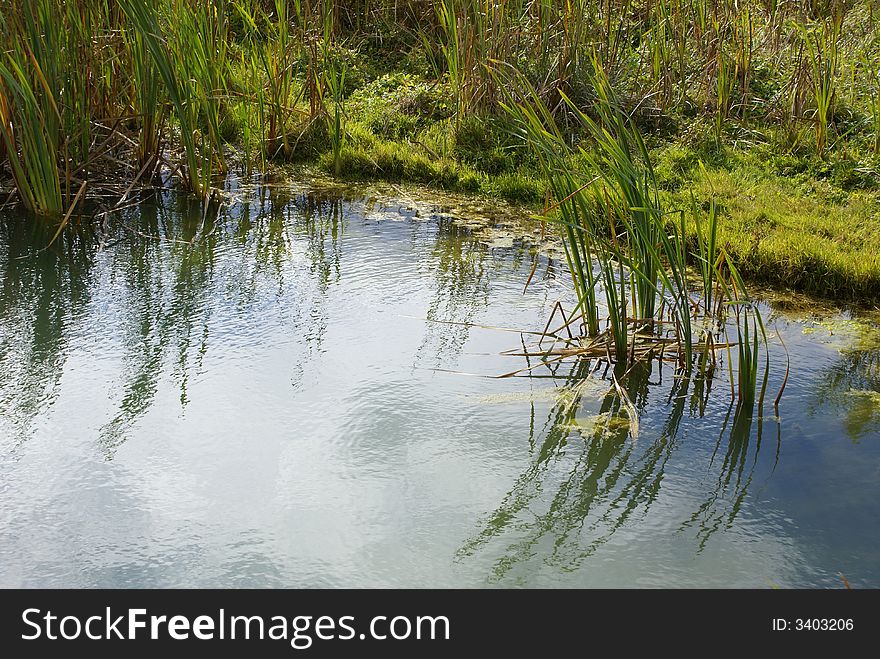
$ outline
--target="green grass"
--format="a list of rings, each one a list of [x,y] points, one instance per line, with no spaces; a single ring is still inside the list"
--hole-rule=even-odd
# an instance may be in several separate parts
[[[689,147],[680,141],[655,148],[652,156],[666,203],[675,208],[688,209],[692,196],[706,209],[714,200],[718,217],[718,241],[731,255],[745,277],[765,283],[843,300],[873,302],[880,298],[880,173],[880,161],[866,152],[852,152],[821,159],[807,151],[799,154],[787,153],[772,143],[735,147],[708,148],[701,142]],[[687,229],[692,238],[695,230],[690,224]]]
[[[714,198],[719,218],[718,241],[728,250],[743,274],[749,278],[795,290],[850,300],[866,299],[875,300],[880,296],[880,195],[877,191],[842,194],[831,185],[817,184],[814,191],[805,191],[803,186],[787,178],[745,168],[723,169],[710,168],[698,174],[678,191],[669,195],[672,203],[683,207],[687,203],[686,194],[692,192],[699,202],[705,204]]]
[[[416,183],[458,192],[470,193],[481,192],[488,183],[487,177],[451,159],[445,158],[436,159],[420,150],[419,146],[377,139],[363,140],[356,144],[345,144],[336,158],[332,150],[323,153],[318,161],[325,170],[345,179],[368,180],[379,180]]]

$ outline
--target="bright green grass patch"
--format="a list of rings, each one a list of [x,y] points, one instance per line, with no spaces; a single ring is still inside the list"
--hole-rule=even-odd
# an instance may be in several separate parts
[[[375,180],[416,183],[456,192],[483,194],[523,204],[536,204],[543,200],[546,187],[542,179],[529,172],[513,172],[491,175],[453,157],[439,155],[435,149],[421,140],[412,142],[386,140],[374,135],[369,127],[352,123],[349,127],[349,139],[339,156],[339,177],[344,179]],[[319,149],[318,164],[327,171],[334,172],[335,164],[332,155],[326,148],[321,149],[320,140],[308,141],[309,149]]]
[[[701,204],[714,198],[719,215],[719,241],[734,258],[743,273],[754,279],[806,292],[850,299],[880,297],[880,193],[873,191],[842,194],[829,185],[816,185],[816,190],[807,193],[797,181],[741,169],[732,170],[710,169],[698,174],[694,179],[669,196],[673,207],[686,207],[691,192]]]
[[[481,175],[449,159],[434,159],[409,145],[381,140],[375,140],[368,143],[346,144],[340,152],[338,174],[340,178],[357,179],[377,179],[400,182],[404,181],[439,187],[448,190],[464,192],[479,192],[482,186]],[[331,154],[325,152],[319,159],[320,166],[328,171],[332,171],[334,165]]]

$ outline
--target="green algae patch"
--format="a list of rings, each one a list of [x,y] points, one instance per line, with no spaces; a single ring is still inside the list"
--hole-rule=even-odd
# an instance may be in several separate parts
[[[811,336],[821,343],[842,352],[877,350],[880,349],[880,327],[873,318],[856,318],[832,317],[830,318],[805,320],[802,330],[803,334]]]
[[[611,437],[617,437],[629,432],[631,427],[631,423],[628,417],[605,412],[586,416],[577,417],[568,426],[570,430],[578,432],[584,439],[589,441]]]
[[[864,390],[852,389],[847,392],[847,395],[859,401],[864,405],[872,407],[875,411],[880,411],[880,392],[872,390]]]
[[[497,405],[519,403],[532,403],[536,402],[549,403],[556,403],[565,398],[570,392],[568,388],[561,387],[559,388],[553,388],[516,392],[510,392],[484,395],[477,397],[476,402],[482,405]]]
[[[587,378],[572,387],[556,387],[515,392],[509,392],[481,395],[476,398],[477,403],[483,405],[495,405],[519,403],[546,403],[564,405],[574,405],[585,399],[598,399],[608,393],[610,386],[607,382]]]

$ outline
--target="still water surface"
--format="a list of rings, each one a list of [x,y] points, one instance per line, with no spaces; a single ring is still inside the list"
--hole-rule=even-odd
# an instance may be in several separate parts
[[[808,307],[764,308],[774,335],[771,401],[786,369],[777,329],[791,353],[791,374],[778,416],[770,403],[756,419],[735,413],[724,373],[712,383],[681,381],[669,366],[633,372],[625,384],[641,416],[637,440],[615,418],[619,406],[600,370],[573,391],[593,365],[536,369],[531,377],[489,378],[525,366],[524,358],[498,355],[522,343],[521,334],[471,325],[541,330],[556,300],[572,301],[559,260],[541,255],[533,282],[523,294],[533,260],[526,234],[483,230],[473,214],[504,224],[496,212],[414,201],[401,192],[240,189],[215,221],[206,219],[172,194],[130,211],[110,242],[85,231],[67,233],[47,250],[49,236],[7,213],[0,226],[0,586],[62,587],[279,586],[768,587],[841,586],[840,572],[855,586],[880,586],[880,346],[873,318]]]

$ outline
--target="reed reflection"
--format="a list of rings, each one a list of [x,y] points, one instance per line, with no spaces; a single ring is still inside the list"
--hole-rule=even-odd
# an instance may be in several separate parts
[[[8,435],[16,442],[24,441],[33,420],[53,405],[64,370],[68,347],[67,335],[72,324],[84,313],[90,302],[97,243],[94,233],[77,226],[71,226],[53,241],[54,227],[10,217],[0,217],[0,230],[3,234],[0,246],[3,251],[0,261],[0,407]]]
[[[651,424],[634,437],[627,404],[612,384],[601,360],[577,361],[561,383],[561,396],[543,421],[536,421],[532,403],[529,440],[533,459],[477,534],[462,546],[456,555],[460,562],[483,552],[495,557],[490,580],[499,581],[512,577],[539,555],[544,563],[568,571],[577,569],[624,528],[644,520],[663,495],[667,474],[682,453],[686,461],[695,461],[694,443],[703,440],[694,430],[695,418],[716,424],[720,412],[711,404],[712,374],[699,368],[690,379],[672,373],[665,385],[657,362],[641,362],[630,369],[620,384],[640,416]],[[750,406],[732,404],[721,416],[721,430],[704,466],[710,476],[705,501],[694,501],[695,510],[680,522],[679,531],[693,530],[697,552],[703,550],[714,533],[733,527],[762,466],[772,473],[778,463],[781,429],[776,417],[765,418],[752,412]],[[766,422],[777,430],[774,445],[769,452],[763,447]],[[701,465],[686,468],[699,472]]]
[[[831,413],[843,420],[842,427],[852,442],[858,442],[865,436],[880,430],[880,352],[872,339],[859,341],[854,347],[842,350],[839,359],[831,366],[821,371],[811,396],[812,400],[807,412],[814,417]]]
[[[433,294],[427,309],[426,318],[430,321],[441,321],[426,323],[425,334],[417,353],[417,360],[429,356],[432,366],[447,366],[453,363],[468,339],[470,323],[478,322],[478,314],[487,308],[490,295],[489,266],[489,250],[474,238],[472,230],[455,222],[452,218],[440,216],[436,220],[436,228],[431,253],[431,265],[434,279]]]
[[[313,192],[292,194],[266,188],[245,199],[206,207],[174,193],[147,194],[110,226],[122,236],[102,251],[106,238],[89,227],[69,226],[48,249],[52,233],[38,224],[5,217],[0,224],[3,234],[0,294],[0,397],[9,434],[25,437],[30,422],[51,406],[63,374],[69,335],[74,326],[93,337],[93,344],[121,350],[119,384],[108,391],[116,406],[112,416],[98,427],[98,441],[106,459],[112,459],[137,422],[153,407],[166,379],[176,389],[181,415],[191,402],[193,377],[204,370],[207,356],[229,337],[228,328],[240,326],[239,340],[251,332],[256,342],[263,331],[248,320],[273,299],[270,316],[263,321],[282,324],[309,349],[304,354],[292,349],[291,379],[294,384],[311,352],[319,348],[328,324],[325,307],[328,288],[340,279],[346,200]],[[109,304],[113,312],[109,317],[102,310]]]
[[[125,355],[123,359],[125,371],[117,414],[99,430],[99,438],[107,459],[111,459],[133,425],[152,406],[166,368],[178,388],[181,410],[189,403],[188,385],[192,371],[198,369],[208,349],[211,306],[208,301],[214,292],[212,284],[216,261],[218,214],[201,212],[201,206],[179,196],[172,196],[166,203],[144,204],[139,208],[136,227],[139,234],[153,239],[126,242],[113,253],[114,273],[123,273],[120,291],[124,312],[120,329]]]

